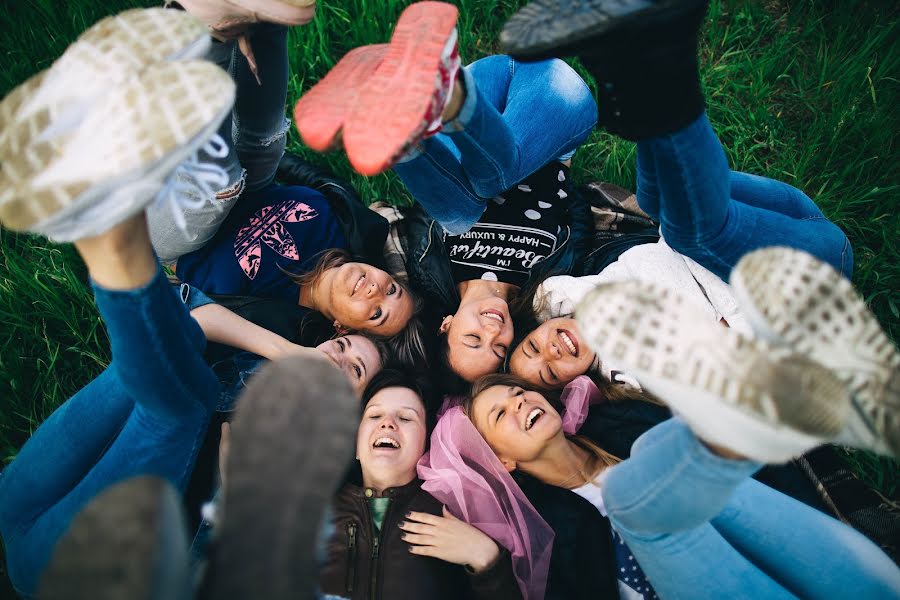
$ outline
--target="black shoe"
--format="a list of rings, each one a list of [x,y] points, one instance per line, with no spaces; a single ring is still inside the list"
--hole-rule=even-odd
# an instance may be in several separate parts
[[[186,526],[179,496],[170,484],[157,477],[143,476],[127,480],[106,490],[89,503],[76,517],[57,545],[51,560],[42,576],[37,597],[43,600],[61,599],[74,600],[116,600],[125,598],[140,600],[187,600],[193,597],[190,577]]]
[[[317,535],[326,509],[352,458],[359,417],[359,404],[345,376],[326,360],[306,357],[292,357],[270,363],[254,377],[239,400],[236,417],[231,426],[231,443],[224,475],[224,502],[221,507],[221,529],[217,534],[210,573],[212,597],[218,599],[313,599],[317,585]]]
[[[699,30],[706,12],[708,0],[537,0],[526,6],[508,21],[501,34],[501,44],[507,52],[519,59],[533,60],[554,56],[578,56],[597,81],[598,93],[598,124],[617,136],[633,141],[668,134],[683,128],[703,113],[704,101],[700,86],[697,53]]]

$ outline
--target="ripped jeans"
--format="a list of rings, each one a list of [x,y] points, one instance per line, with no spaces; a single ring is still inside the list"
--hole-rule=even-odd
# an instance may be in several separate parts
[[[271,24],[259,24],[254,30],[251,42],[259,69],[260,83],[254,76],[235,42],[214,42],[206,58],[229,72],[236,85],[236,97],[231,119],[225,119],[218,133],[232,149],[224,158],[213,158],[200,151],[200,162],[216,164],[225,170],[229,183],[219,191],[214,202],[188,209],[183,213],[187,226],[184,233],[177,225],[168,207],[151,206],[147,212],[152,244],[162,263],[171,263],[181,256],[204,246],[214,235],[244,190],[255,191],[264,188],[272,182],[286,146],[286,136],[290,123],[285,114],[289,69],[287,51],[287,27]]]

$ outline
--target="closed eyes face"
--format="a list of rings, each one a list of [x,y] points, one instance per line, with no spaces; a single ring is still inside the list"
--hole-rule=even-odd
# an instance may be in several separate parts
[[[470,411],[470,417],[474,425],[497,455],[505,463],[525,463],[535,460],[547,446],[550,440],[561,433],[562,422],[558,413],[541,394],[515,386],[497,385],[485,390],[474,399]]]
[[[347,263],[337,268],[331,292],[331,311],[334,317],[343,327],[354,331],[367,332],[380,337],[388,337],[399,333],[408,323],[414,311],[414,302],[408,291],[386,272],[363,263]]]
[[[402,387],[391,387],[380,390],[368,402],[359,425],[357,439],[357,454],[361,465],[364,484],[368,487],[385,488],[405,485],[415,478],[417,462],[424,453],[426,438],[425,411],[422,399],[412,390]]]
[[[544,323],[525,337],[512,353],[509,364],[511,373],[523,379],[536,389],[547,390],[556,390],[561,389],[577,377],[588,373],[596,359],[596,355],[582,339],[576,321],[568,318],[555,318]]]
[[[496,298],[474,301],[461,306],[453,316],[445,318],[440,331],[446,334],[449,347],[449,363],[454,372],[468,382],[473,382],[480,376],[498,371],[501,367],[513,338],[514,332],[507,305],[504,301]]]
[[[382,366],[380,355],[372,341],[361,335],[347,335],[327,341],[317,346],[317,350],[323,352],[347,377],[357,395],[360,396],[370,380],[381,370]]]

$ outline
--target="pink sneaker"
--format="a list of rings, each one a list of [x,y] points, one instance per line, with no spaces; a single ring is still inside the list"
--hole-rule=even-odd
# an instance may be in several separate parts
[[[389,168],[415,144],[440,130],[442,112],[452,93],[460,65],[456,26],[458,11],[455,6],[441,2],[426,1],[413,4],[405,10],[398,21],[386,54],[380,65],[360,90],[355,105],[348,115],[343,129],[343,140],[350,162],[359,173],[369,176],[378,174]]]
[[[387,44],[361,46],[348,52],[326,76],[301,96],[294,109],[294,119],[295,125],[305,144],[314,150],[321,152],[328,150],[338,144],[339,134],[347,114],[356,102],[359,90],[382,62],[388,48]]]

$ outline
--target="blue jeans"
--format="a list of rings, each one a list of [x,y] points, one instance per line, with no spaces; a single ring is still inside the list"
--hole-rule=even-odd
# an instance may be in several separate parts
[[[105,371],[57,409],[34,433],[13,461],[0,475],[0,534],[4,539],[9,577],[20,594],[31,595],[55,545],[77,513],[102,490],[115,483],[137,475],[158,475],[183,491],[188,482],[211,415],[219,396],[218,381],[202,359],[205,337],[161,272],[144,288],[125,291],[109,291],[94,285],[96,304],[107,326],[113,361]]]
[[[219,191],[215,203],[207,203],[184,214],[187,225],[187,236],[177,226],[168,210],[148,209],[148,222],[154,247],[162,262],[170,262],[205,245],[214,235],[243,191],[258,191],[273,182],[278,165],[284,153],[289,122],[285,115],[289,70],[287,48],[288,27],[265,23],[255,26],[251,42],[258,66],[260,83],[254,76],[235,42],[213,43],[207,58],[228,72],[236,84],[236,97],[231,119],[225,119],[218,133],[231,147],[225,158],[213,158],[200,151],[200,161],[217,164],[227,172],[229,181],[225,188]]]
[[[611,523],[623,538],[661,599],[745,598],[900,598],[900,569],[876,546],[853,528],[749,478],[761,466],[751,462],[724,459],[711,453],[681,420],[673,418],[652,428],[635,442],[630,458],[609,470],[603,482],[602,493]]]
[[[443,126],[442,133],[427,139],[393,168],[414,198],[450,233],[459,234],[469,230],[483,213],[487,201],[510,188],[552,160],[568,160],[590,134],[597,120],[597,107],[588,87],[573,69],[558,59],[529,63],[518,62],[507,56],[495,55],[475,61],[461,71],[466,98],[457,118]]]
[[[812,200],[800,191],[787,184],[769,179],[730,171],[724,151],[705,114],[675,134],[638,141],[637,196],[640,207],[660,224],[663,237],[674,250],[693,259],[727,282],[731,270],[743,255],[761,247],[781,245],[801,249],[826,262],[848,278],[852,275],[853,259],[851,246],[845,234],[825,217]]]

